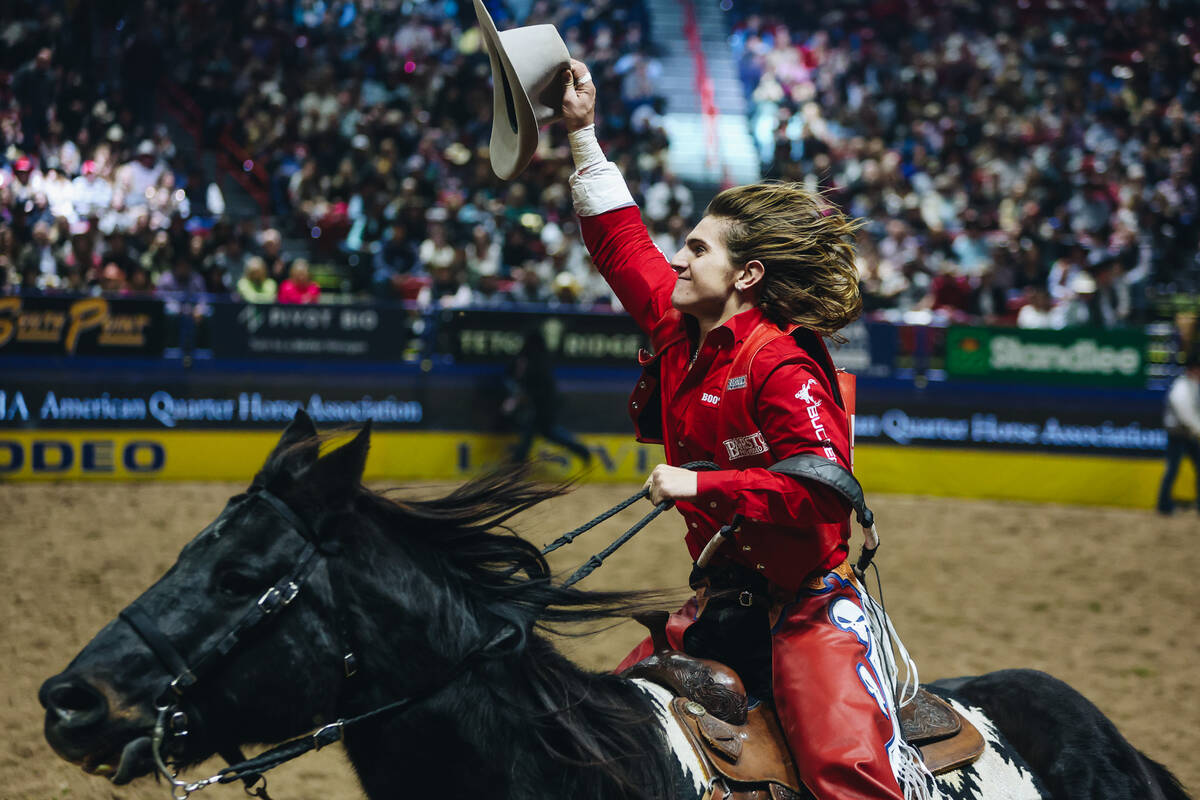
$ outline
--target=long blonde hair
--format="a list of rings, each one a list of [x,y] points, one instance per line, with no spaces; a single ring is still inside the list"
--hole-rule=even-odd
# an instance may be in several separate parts
[[[810,192],[798,183],[767,182],[725,189],[710,202],[705,214],[726,221],[724,244],[735,267],[755,259],[763,263],[766,273],[759,284],[758,307],[775,324],[798,324],[839,340],[835,332],[860,316],[862,304],[852,236],[863,223],[847,217],[818,193]]]

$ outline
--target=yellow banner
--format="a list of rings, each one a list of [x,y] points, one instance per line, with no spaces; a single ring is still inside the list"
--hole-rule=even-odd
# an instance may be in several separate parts
[[[50,431],[0,431],[0,480],[248,480],[255,474],[279,438],[278,431]],[[437,432],[373,432],[365,477],[369,480],[451,480],[465,478],[502,463],[515,438],[511,436]],[[623,435],[595,435],[582,437],[595,454],[586,478],[590,481],[621,482],[641,481],[661,459],[661,447],[639,444]],[[549,481],[579,476],[582,461],[554,447],[534,448],[530,456],[540,461],[536,476]]]
[[[951,450],[865,445],[856,448],[856,471],[869,499],[876,493],[895,493],[1152,508],[1163,469],[1162,460],[974,450]],[[0,432],[0,481],[91,480],[250,480],[279,438],[277,431],[45,431]],[[441,432],[377,432],[373,434],[365,478],[395,482],[464,479],[503,462],[513,436]],[[548,481],[575,479],[592,482],[641,482],[662,457],[661,447],[639,444],[626,435],[586,435],[581,438],[595,454],[590,469],[583,470],[580,460],[553,446],[535,447],[531,455],[540,461],[535,476]],[[1194,501],[1195,478],[1186,463],[1177,481],[1177,498],[1183,502]]]

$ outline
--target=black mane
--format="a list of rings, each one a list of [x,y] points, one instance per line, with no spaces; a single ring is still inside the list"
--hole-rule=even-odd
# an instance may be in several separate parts
[[[593,774],[580,782],[575,797],[614,797],[663,798],[675,796],[661,734],[641,691],[612,675],[585,672],[560,654],[536,629],[577,636],[578,632],[559,630],[562,625],[610,622],[645,608],[657,593],[604,592],[562,587],[539,549],[509,528],[510,519],[543,501],[563,494],[566,487],[536,485],[518,468],[479,477],[438,498],[417,500],[398,497],[395,489],[383,495],[359,484],[353,492],[351,517],[365,514],[388,539],[418,551],[460,596],[453,602],[499,619],[518,635],[504,644],[507,675],[520,691],[498,693],[497,713],[506,720],[506,729],[524,732],[546,757]],[[259,477],[268,485],[286,484],[295,478],[286,467],[291,448],[270,460]],[[339,536],[361,535],[365,526],[344,518],[345,511],[326,516],[317,527],[324,532],[336,526]],[[466,652],[470,630],[450,625],[440,646],[444,652]]]

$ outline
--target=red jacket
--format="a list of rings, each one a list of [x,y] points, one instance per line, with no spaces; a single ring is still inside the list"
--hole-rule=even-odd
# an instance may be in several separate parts
[[[637,207],[628,207],[581,219],[583,236],[594,262],[639,326],[653,337],[660,384],[662,438],[668,464],[678,465],[697,460],[714,460],[722,470],[698,473],[698,500],[676,503],[687,524],[687,541],[693,560],[716,531],[737,512],[746,518],[735,545],[726,545],[718,554],[764,574],[773,583],[795,592],[810,572],[834,568],[847,557],[850,505],[832,489],[769,471],[765,468],[790,455],[815,452],[850,468],[848,419],[835,401],[833,384],[816,359],[829,359],[818,337],[812,337],[821,352],[814,358],[755,309],[744,311],[710,332],[692,370],[687,367],[696,334],[686,317],[671,309],[670,297],[677,276],[648,235]],[[765,326],[777,333],[757,350],[745,375],[732,375],[730,370],[749,335]],[[752,403],[735,395],[746,391]]]

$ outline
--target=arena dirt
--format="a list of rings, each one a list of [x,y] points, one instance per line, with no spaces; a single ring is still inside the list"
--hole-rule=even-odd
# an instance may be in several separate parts
[[[1193,792],[1200,791],[1200,605],[1194,590],[1200,566],[1195,515],[1161,519],[1149,512],[892,496],[873,497],[884,540],[881,556],[887,605],[926,680],[1011,667],[1032,667],[1048,671],[1078,688],[1112,718],[1135,745],[1173,770]],[[167,798],[167,787],[146,778],[130,787],[114,787],[56,758],[43,739],[37,686],[62,668],[95,632],[171,564],[180,547],[219,512],[227,497],[241,488],[230,484],[65,484],[61,485],[0,485],[0,586],[4,586],[0,708],[0,797],[43,800],[65,798]],[[677,518],[666,514],[584,584],[599,588],[683,586],[688,568]],[[361,797],[339,746],[278,769],[270,778],[273,795],[281,800]],[[520,529],[540,544],[634,491],[637,487],[588,485],[525,516]],[[581,663],[597,669],[615,663],[642,634],[632,622],[594,636],[562,644]],[[555,560],[556,567],[566,572],[647,509],[639,505]],[[210,800],[244,797],[239,787],[216,787],[203,793]]]

